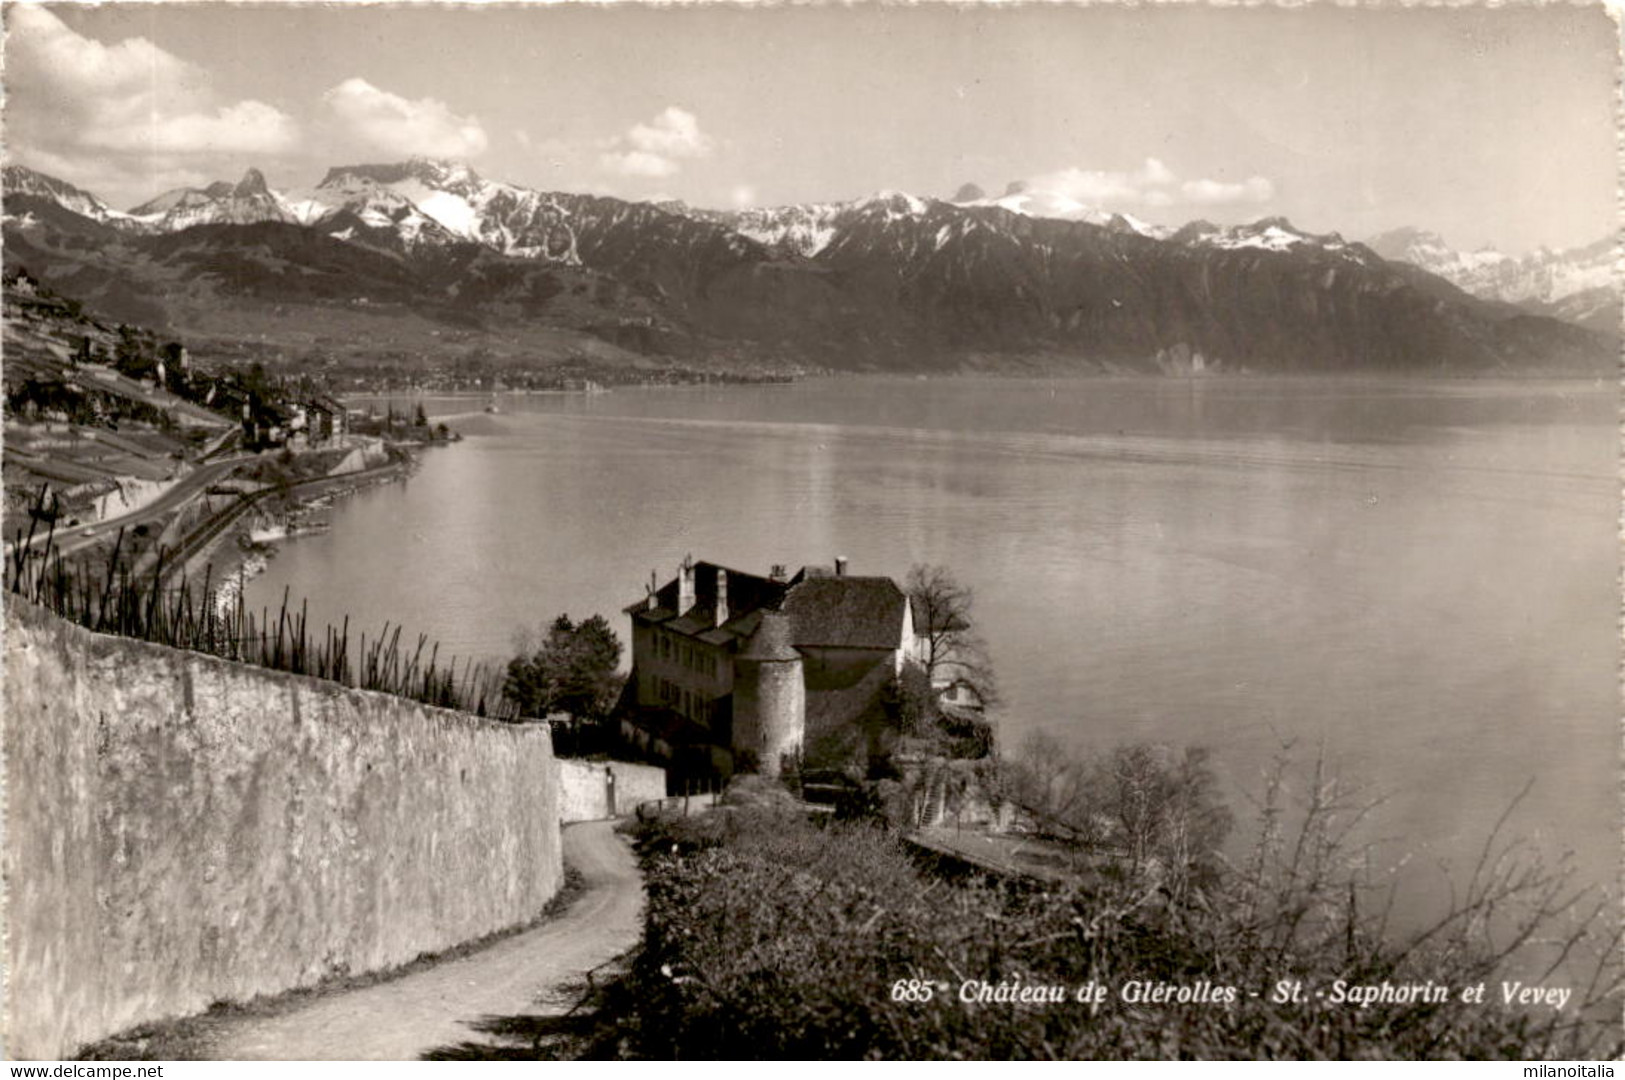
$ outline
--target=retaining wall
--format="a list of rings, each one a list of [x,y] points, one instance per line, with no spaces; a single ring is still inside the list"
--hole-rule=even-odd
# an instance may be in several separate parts
[[[666,770],[659,767],[615,761],[599,762],[560,758],[560,814],[562,823],[598,820],[633,814],[639,803],[665,798],[666,794]],[[609,803],[607,775],[610,770],[614,773],[615,806],[612,811]]]
[[[132,1026],[316,983],[329,975],[382,970],[531,919],[541,912],[562,881],[558,773],[545,726],[514,726],[183,651],[86,632],[7,595],[4,680],[6,959],[5,1057],[54,1058]]]

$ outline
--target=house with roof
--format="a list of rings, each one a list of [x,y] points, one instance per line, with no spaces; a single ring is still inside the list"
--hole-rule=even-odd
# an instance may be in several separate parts
[[[4,278],[4,289],[9,293],[22,296],[36,296],[40,290],[40,283],[30,275],[25,268],[19,268],[13,272],[8,271]]]
[[[322,446],[343,441],[347,430],[348,418],[344,405],[336,399],[328,395],[313,395],[302,404],[308,420],[308,439],[311,446]]]
[[[792,757],[812,767],[840,765],[869,756],[884,733],[886,692],[914,659],[916,649],[912,613],[906,594],[891,577],[850,575],[845,558],[830,567],[807,566],[792,576],[777,566],[767,577],[686,558],[674,578],[662,585],[653,574],[644,599],[623,609],[632,623],[632,662],[625,732],[644,747],[665,745],[680,770],[724,776],[749,770],[775,776]]]
[[[955,675],[951,670],[932,684],[932,691],[940,708],[960,711],[968,715],[982,716],[986,710],[985,692],[975,681],[962,675]]]

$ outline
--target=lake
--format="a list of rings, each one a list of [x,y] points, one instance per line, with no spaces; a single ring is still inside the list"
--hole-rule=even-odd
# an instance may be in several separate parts
[[[999,738],[1010,748],[1040,729],[1092,750],[1143,739],[1207,746],[1237,809],[1283,743],[1306,765],[1322,752],[1337,775],[1387,796],[1372,835],[1396,836],[1417,867],[1468,863],[1515,793],[1535,781],[1511,826],[1551,855],[1572,847],[1586,877],[1613,885],[1618,867],[1617,395],[1605,382],[1302,378],[1073,380],[820,380],[786,386],[615,391],[604,395],[503,396],[500,415],[479,414],[479,401],[426,399],[427,410],[469,433],[461,444],[428,451],[410,481],[362,492],[332,510],[332,532],[288,543],[247,592],[251,606],[308,596],[313,620],[401,623],[459,656],[506,657],[518,627],[603,612],[628,637],[623,606],[640,599],[652,569],[668,580],[685,554],[754,572],[848,557],[853,573],[902,575],[916,562],[942,563],[970,587],[1006,700]]]

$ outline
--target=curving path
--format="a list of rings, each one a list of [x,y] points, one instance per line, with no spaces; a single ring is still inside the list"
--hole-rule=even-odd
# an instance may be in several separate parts
[[[224,478],[242,463],[243,459],[234,457],[201,465],[174,483],[163,493],[141,508],[104,521],[58,528],[53,537],[56,552],[64,556],[71,555],[101,539],[116,534],[119,529],[157,521],[185,504],[210,485]],[[33,547],[43,546],[47,531],[40,529],[33,537]],[[8,540],[5,547],[8,552],[16,545]]]
[[[561,916],[481,951],[385,983],[326,996],[278,1016],[249,1017],[223,1027],[213,1036],[205,1056],[218,1060],[413,1060],[430,1050],[482,1037],[470,1024],[485,1018],[562,1013],[569,1003],[547,1000],[549,993],[579,981],[583,974],[634,947],[640,933],[643,893],[641,880],[628,842],[614,832],[610,821],[567,825],[563,831],[564,861],[582,873],[585,891]]]

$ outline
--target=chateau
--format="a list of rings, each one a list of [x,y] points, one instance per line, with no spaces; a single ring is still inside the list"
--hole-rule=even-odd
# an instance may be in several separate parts
[[[883,724],[883,693],[916,657],[912,610],[905,592],[889,577],[853,576],[839,557],[832,567],[807,566],[791,577],[779,566],[765,577],[686,558],[676,577],[661,587],[653,574],[644,599],[624,609],[632,621],[631,713],[623,722],[623,734],[643,748],[673,760],[683,771],[702,771],[724,776],[749,770],[776,776],[787,759],[799,759],[812,766],[837,764],[867,755]]]

